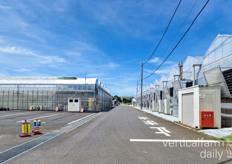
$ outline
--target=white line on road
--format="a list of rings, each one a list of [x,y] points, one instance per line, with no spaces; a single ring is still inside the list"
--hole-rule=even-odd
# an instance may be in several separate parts
[[[62,113],[60,114],[47,115],[39,117],[37,117],[30,119],[25,119],[28,121],[29,121],[42,118],[50,117],[58,115],[61,115],[65,113]],[[22,121],[17,121],[17,123],[24,121],[24,120],[20,120]]]
[[[77,122],[73,125],[70,125],[66,127],[64,127],[59,130],[57,130],[53,132],[48,133],[43,136],[33,139],[19,145],[13,147],[9,149],[2,152],[0,152],[0,156],[1,155],[7,152],[7,156],[9,153],[12,157],[8,157],[8,159],[1,161],[0,161],[1,163],[5,163],[11,160],[16,158],[25,153],[28,152],[33,149],[40,146],[41,145],[59,136],[68,131],[69,131],[69,129],[74,127],[75,129],[75,126],[79,127],[81,123],[83,125],[85,123],[89,121],[95,117],[96,117],[103,113],[99,113],[97,114],[91,118],[86,118],[86,119],[81,121],[82,123]],[[29,144],[35,142],[36,144],[36,141],[40,141],[36,145],[28,147],[27,150],[22,151],[18,153],[18,154],[14,156],[10,153],[9,152],[13,150],[13,151],[18,148],[19,151],[21,149],[19,148],[29,143]]]
[[[19,113],[15,114],[5,115],[0,116],[0,117],[4,117],[17,115],[26,114],[24,113]]]
[[[160,131],[158,132],[154,132],[157,134],[163,134],[169,137],[171,135],[167,134],[172,132],[168,131],[165,127],[149,127],[152,129],[156,129]]]
[[[147,121],[143,121],[146,125],[150,125],[154,126],[155,125],[159,125],[159,123],[155,122],[152,120],[145,120]]]
[[[96,113],[92,113],[94,114],[88,115],[77,120],[73,121],[67,124],[69,124],[69,125],[79,121],[83,119],[91,116],[95,114]]]
[[[200,143],[220,143],[220,141],[212,140],[175,140],[159,139],[130,139],[130,142],[159,142],[157,143],[162,142],[162,143],[165,142],[185,142]]]
[[[73,128],[66,132],[67,133],[72,132],[72,131],[86,123],[95,118],[94,116],[93,118],[91,118],[87,121],[82,123],[79,125]],[[81,120],[82,119],[78,120],[81,121]],[[92,113],[92,115],[93,115],[93,114]]]

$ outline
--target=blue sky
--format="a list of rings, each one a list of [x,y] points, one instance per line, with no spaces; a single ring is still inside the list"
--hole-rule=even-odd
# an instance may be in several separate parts
[[[9,0],[7,1],[0,1],[0,54],[1,76],[69,76],[86,77],[97,77],[111,91],[112,95],[135,95],[137,81],[140,75],[140,70],[141,60],[145,61],[150,56],[161,36],[179,1],[179,0],[101,0],[54,0],[50,1],[44,0],[35,1],[23,0]],[[168,73],[171,67],[176,65],[181,60],[185,60],[188,55],[197,56],[203,56],[213,40],[218,34],[232,34],[232,1],[224,0],[211,0],[208,5],[185,38],[166,63],[159,71],[149,79],[145,80],[144,84],[148,85],[164,73]],[[152,60],[144,67],[144,76],[148,75],[168,54],[172,48],[189,25],[206,0],[183,0],[177,13],[161,45]]]

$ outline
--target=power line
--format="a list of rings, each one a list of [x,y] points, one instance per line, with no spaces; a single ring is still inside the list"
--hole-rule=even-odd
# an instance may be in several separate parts
[[[177,38],[178,35],[177,35],[181,30],[188,18],[196,5],[196,4],[198,0],[195,0],[194,4],[193,5],[188,13],[185,18],[183,22],[176,33],[172,40],[167,47],[164,52],[163,55],[166,54],[166,53],[171,45],[172,45],[173,41]]]
[[[156,51],[163,39],[172,21],[179,7],[181,2],[183,1],[181,0],[180,0],[177,7],[176,8],[168,24],[168,25],[165,30],[162,36],[155,49],[151,55],[143,64],[144,65],[150,60]]]
[[[190,26],[189,27],[181,38],[169,54],[161,64],[157,67],[155,71],[154,71],[148,76],[143,79],[146,79],[153,75],[163,64],[170,56],[172,54],[179,44],[183,39],[191,28],[198,17],[207,5],[209,1],[210,0],[207,0],[207,1],[203,7],[194,19]]]

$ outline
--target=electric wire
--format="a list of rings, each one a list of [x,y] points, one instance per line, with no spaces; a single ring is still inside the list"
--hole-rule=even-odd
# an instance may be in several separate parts
[[[162,36],[155,49],[152,53],[151,56],[142,64],[144,65],[151,59],[159,46],[163,39],[172,21],[180,5],[182,1],[183,0],[180,0],[177,7],[176,8],[168,24],[168,25],[165,30]]]
[[[142,79],[147,79],[153,75],[165,62],[170,56],[178,46],[183,39],[191,28],[199,16],[205,8],[210,0],[207,0],[207,1],[200,11],[194,19],[189,27],[181,38],[178,42],[174,47],[170,53],[169,54],[157,68],[148,76]]]
[[[183,22],[176,33],[175,36],[169,44],[165,50],[163,54],[163,55],[167,53],[165,52],[167,52],[169,48],[177,37],[179,35],[176,35],[180,32],[188,18],[196,5],[196,4],[198,0],[195,0],[195,1],[189,12],[186,16]]]

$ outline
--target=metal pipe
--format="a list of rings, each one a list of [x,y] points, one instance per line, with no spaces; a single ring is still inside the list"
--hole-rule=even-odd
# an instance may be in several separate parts
[[[193,86],[195,86],[195,65],[193,65]]]
[[[180,76],[180,80],[182,80],[183,76],[182,78],[183,70],[183,65],[181,60],[178,64],[179,68]]]
[[[196,84],[195,80],[196,82],[195,70],[196,65],[197,66],[201,67],[201,64],[193,64],[193,86],[197,85]]]
[[[176,79],[176,77],[180,77],[180,75],[174,75],[174,82]],[[177,78],[177,80],[178,80],[178,79]]]
[[[143,90],[143,63],[142,61],[141,68],[141,110],[142,108],[143,102],[142,104],[143,97],[142,99],[143,93],[142,94]]]
[[[163,88],[162,95],[162,99],[163,101],[165,97],[164,96],[164,84],[165,82],[167,86],[167,81],[163,81]]]

